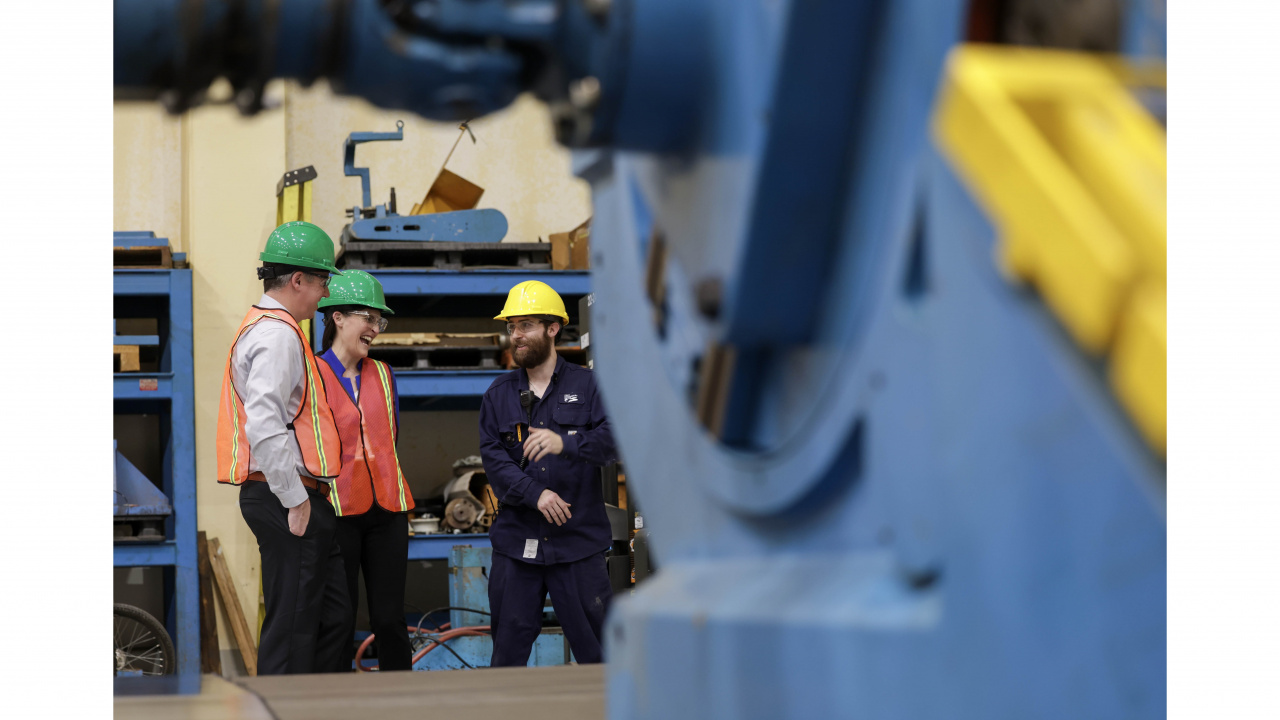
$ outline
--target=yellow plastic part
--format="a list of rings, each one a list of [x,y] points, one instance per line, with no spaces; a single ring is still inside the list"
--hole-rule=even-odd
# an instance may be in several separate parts
[[[303,221],[310,222],[313,193],[310,180],[283,188],[277,199],[277,214],[276,218],[277,226],[293,221]]]
[[[1166,290],[1164,286],[1153,284],[1138,289],[1121,322],[1116,342],[1111,355],[1110,370],[1113,387],[1117,396],[1129,411],[1137,427],[1153,448],[1162,456],[1166,453],[1166,355],[1167,349],[1166,310]]]
[[[564,323],[568,323],[568,316],[562,299],[554,289],[542,282],[533,280],[520,283],[511,289],[502,311],[493,319],[500,320],[507,320],[512,317],[536,315],[553,315],[562,318]]]
[[[999,234],[997,262],[1010,278],[1033,285],[1075,339],[1090,354],[1109,357],[1113,389],[1150,443],[1163,454],[1165,445],[1166,140],[1163,129],[1130,94],[1125,82],[1165,83],[1162,69],[1128,67],[1116,58],[1038,49],[967,45],[954,50],[949,60],[933,127],[937,143],[979,203],[988,211]]]

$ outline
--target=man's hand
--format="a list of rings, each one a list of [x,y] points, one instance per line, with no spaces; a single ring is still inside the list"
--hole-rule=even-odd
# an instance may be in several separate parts
[[[548,454],[559,455],[564,449],[563,438],[553,431],[546,429],[532,429],[524,444],[523,455],[536,463]]]
[[[310,511],[310,501],[308,497],[301,504],[289,509],[288,516],[288,523],[290,532],[294,535],[299,537],[303,536],[309,523]]]
[[[571,516],[570,505],[562,500],[558,494],[546,488],[541,494],[537,503],[537,507],[547,520],[558,526],[563,525]]]

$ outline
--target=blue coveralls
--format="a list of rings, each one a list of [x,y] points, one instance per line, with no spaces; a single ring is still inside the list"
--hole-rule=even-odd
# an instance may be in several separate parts
[[[483,397],[479,418],[481,455],[486,473],[501,508],[489,534],[493,551],[489,591],[493,643],[492,666],[526,665],[540,630],[544,598],[549,592],[557,617],[578,663],[602,662],[603,621],[612,595],[604,554],[613,539],[604,505],[600,475],[596,468],[616,460],[616,448],[592,372],[559,358],[545,394],[527,415],[520,403],[520,392],[529,389],[528,373],[522,368],[497,378]],[[561,435],[565,448],[560,455],[549,455],[520,469],[525,431],[516,427],[523,424],[534,429],[547,428]],[[570,506],[571,518],[561,527],[547,521],[535,505],[544,488],[553,490]]]

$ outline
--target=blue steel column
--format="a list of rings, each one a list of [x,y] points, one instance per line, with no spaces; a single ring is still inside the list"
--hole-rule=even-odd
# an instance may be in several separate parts
[[[197,515],[194,414],[192,284],[191,270],[170,270],[169,319],[169,342],[173,388],[170,412],[171,426],[168,448],[172,464],[169,470],[174,480],[171,500],[174,508],[174,537],[176,544],[176,563],[174,570],[175,645],[178,652],[178,671],[183,674],[200,672],[200,639],[199,600],[196,539],[198,526]]]

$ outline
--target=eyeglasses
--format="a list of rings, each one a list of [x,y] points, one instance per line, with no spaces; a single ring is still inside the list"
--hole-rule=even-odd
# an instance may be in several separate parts
[[[375,318],[369,313],[365,311],[350,311],[347,315],[357,315],[363,317],[368,325],[376,327],[379,332],[384,332],[387,328],[389,324],[389,320],[383,317]]]
[[[303,273],[319,279],[323,287],[327,289],[331,279],[331,274],[322,274],[314,272],[302,271]]]
[[[518,330],[523,335],[529,334],[543,324],[539,321],[529,320],[525,320],[518,323],[512,323],[510,322],[506,324],[506,330],[508,335],[513,335]]]

